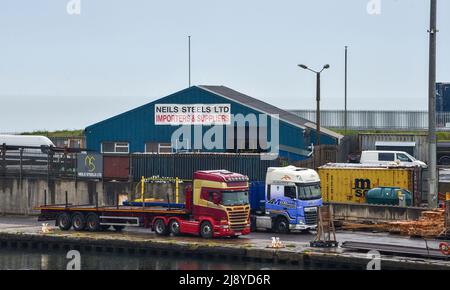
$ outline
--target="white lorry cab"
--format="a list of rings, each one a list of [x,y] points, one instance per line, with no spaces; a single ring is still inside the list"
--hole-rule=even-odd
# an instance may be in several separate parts
[[[419,166],[423,168],[427,168],[427,164],[421,161],[416,159],[408,153],[401,151],[383,151],[376,150],[372,151],[362,151],[360,161],[361,164],[372,164],[387,165],[410,166]]]
[[[258,195],[256,199],[256,203],[251,203],[252,211],[256,213],[253,219],[257,229],[271,229],[275,232],[282,233],[286,233],[292,230],[304,230],[315,229],[317,226],[317,219],[318,209],[322,204],[322,199],[320,187],[320,179],[318,173],[314,170],[290,166],[284,167],[272,167],[268,168],[266,175],[265,187],[260,190],[253,190],[252,193]],[[264,210],[259,210],[263,205]]]

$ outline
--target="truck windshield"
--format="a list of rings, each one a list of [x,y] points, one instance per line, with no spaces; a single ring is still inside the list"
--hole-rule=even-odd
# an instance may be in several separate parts
[[[249,196],[248,191],[223,191],[222,194],[222,204],[226,206],[239,205],[244,205],[249,203]]]
[[[314,183],[312,184],[297,184],[298,194],[298,198],[301,200],[307,200],[320,199],[321,197],[320,183]]]

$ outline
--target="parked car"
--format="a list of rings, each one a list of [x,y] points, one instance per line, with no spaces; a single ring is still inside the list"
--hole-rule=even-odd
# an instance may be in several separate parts
[[[423,162],[414,158],[414,157],[405,152],[401,151],[362,151],[360,159],[360,163],[365,164],[369,164],[392,165],[415,166],[419,166],[423,168],[428,166]]]
[[[408,206],[412,206],[412,194],[408,190],[402,189],[398,187],[378,187],[370,190],[366,193],[366,200],[368,204],[394,205],[401,205],[401,201],[404,201],[403,205]]]

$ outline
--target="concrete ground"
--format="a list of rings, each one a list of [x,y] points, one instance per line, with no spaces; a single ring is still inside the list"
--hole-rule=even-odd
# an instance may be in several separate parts
[[[418,247],[427,247],[437,249],[440,241],[429,239],[413,238],[385,233],[358,232],[348,231],[337,231],[336,234],[338,242],[351,241],[358,241],[372,243],[378,243]],[[239,239],[226,240],[229,242],[234,243],[270,242],[273,236],[279,237],[282,242],[308,243],[315,238],[315,231],[307,233],[303,232],[292,232],[288,234],[277,234],[269,232],[254,232],[248,235],[239,237]],[[41,231],[43,222],[38,222],[36,217],[28,216],[0,216],[0,232],[37,232]],[[123,232],[132,235],[140,236],[144,235],[150,238],[160,238],[153,232],[148,229],[128,227]],[[200,242],[204,241],[202,238],[186,236],[187,239]],[[53,221],[48,224],[54,226]]]

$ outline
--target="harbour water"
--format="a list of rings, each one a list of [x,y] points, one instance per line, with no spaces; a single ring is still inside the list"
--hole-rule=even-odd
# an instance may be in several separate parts
[[[267,263],[259,263],[236,261],[202,260],[192,258],[178,257],[145,256],[111,253],[80,253],[80,269],[83,270],[249,270],[270,269],[274,270],[283,269],[303,269],[302,265],[275,265]],[[0,270],[66,270],[67,266],[71,259],[66,258],[67,253],[63,251],[45,251],[0,249]]]

